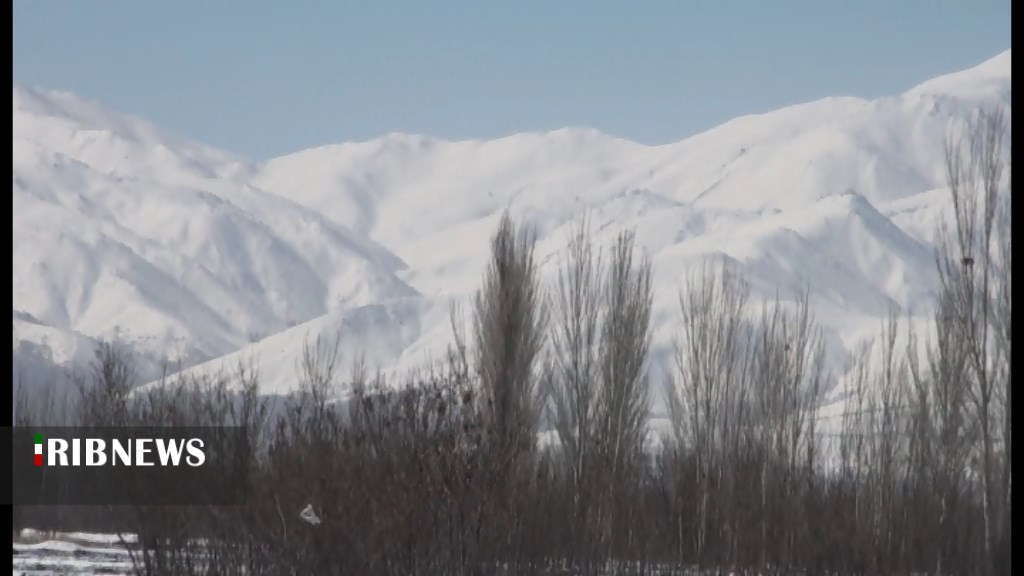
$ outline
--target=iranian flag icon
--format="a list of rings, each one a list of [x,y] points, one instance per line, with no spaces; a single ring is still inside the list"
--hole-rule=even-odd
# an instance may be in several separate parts
[[[35,437],[35,466],[43,466],[43,449],[42,434],[36,432]]]

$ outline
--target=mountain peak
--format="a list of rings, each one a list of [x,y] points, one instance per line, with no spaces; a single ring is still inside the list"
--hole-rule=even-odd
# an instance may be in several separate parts
[[[975,66],[959,71],[939,76],[924,82],[905,92],[907,96],[921,96],[926,95],[952,97],[972,101],[995,97],[1009,104],[1011,69],[1011,50],[1007,49],[999,54]]]
[[[33,146],[61,154],[106,173],[148,178],[165,173],[169,164],[186,167],[201,177],[234,172],[244,161],[232,154],[190,140],[168,132],[145,119],[112,110],[101,104],[66,91],[50,90],[13,83],[13,139]]]

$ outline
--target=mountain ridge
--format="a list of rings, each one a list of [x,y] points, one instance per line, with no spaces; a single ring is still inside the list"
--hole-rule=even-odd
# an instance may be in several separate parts
[[[495,139],[453,141],[395,132],[373,140],[312,148],[258,163],[168,134],[150,124],[71,96],[14,85],[15,323],[16,361],[20,341],[44,349],[52,343],[56,366],[81,363],[82,339],[121,338],[138,347],[147,361],[146,378],[157,373],[163,352],[181,346],[178,360],[193,371],[216,370],[246,356],[271,361],[264,385],[268,392],[288,391],[297,347],[286,342],[299,336],[343,334],[347,366],[359,351],[380,366],[397,372],[440,354],[449,339],[447,308],[473,293],[486,260],[486,241],[503,209],[537,229],[543,274],[550,279],[570,223],[590,211],[597,240],[607,242],[619,229],[634,228],[656,266],[655,372],[669,369],[663,362],[678,313],[675,292],[688,273],[708,256],[721,255],[736,261],[751,277],[756,299],[809,284],[837,365],[892,305],[921,316],[934,283],[927,232],[943,215],[941,152],[944,134],[982,104],[1009,106],[1009,50],[976,67],[923,82],[897,95],[873,100],[839,96],[737,118],[678,142],[648,146],[580,127],[518,134]]]

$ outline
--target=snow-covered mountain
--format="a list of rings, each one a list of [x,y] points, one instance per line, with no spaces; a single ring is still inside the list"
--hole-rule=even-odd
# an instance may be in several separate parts
[[[307,207],[252,186],[244,176],[252,168],[229,155],[168,136],[143,121],[118,115],[69,95],[14,86],[14,341],[26,340],[51,351],[54,362],[62,363],[89,357],[90,340],[100,337],[125,341],[154,362],[165,355],[189,365],[224,355],[263,337],[341,307],[366,305],[385,299],[415,295],[416,291],[396,276],[406,265],[386,248]],[[155,364],[150,362],[146,371],[151,377]]]
[[[450,338],[449,308],[476,289],[487,257],[487,241],[503,209],[536,227],[544,270],[553,274],[571,223],[589,209],[598,238],[607,241],[622,228],[633,228],[654,262],[656,295],[654,369],[665,369],[678,316],[677,295],[689,270],[709,256],[727,256],[749,272],[756,297],[785,296],[808,284],[836,368],[860,339],[872,335],[891,306],[916,315],[927,313],[935,283],[930,237],[946,207],[942,148],[946,133],[985,105],[1010,105],[1010,51],[973,68],[938,78],[883,99],[832,98],[734,120],[677,143],[649,147],[578,127],[483,141],[448,141],[402,134],[304,151],[258,164],[173,137],[140,120],[114,113],[70,95],[14,86],[14,332],[16,361],[30,374],[47,364],[81,363],[95,339],[116,337],[135,345],[149,360],[149,377],[161,355],[174,355],[193,370],[214,370],[257,357],[266,391],[284,391],[293,385],[295,362],[306,337],[340,335],[346,362],[364,352],[371,365],[400,370],[442,353]]]

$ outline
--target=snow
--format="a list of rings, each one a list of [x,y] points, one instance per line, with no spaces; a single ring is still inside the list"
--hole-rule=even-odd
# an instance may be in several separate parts
[[[133,574],[130,552],[123,545],[136,543],[136,537],[132,534],[108,534],[75,532],[71,533],[47,532],[27,528],[21,530],[13,543],[13,557],[12,564],[13,574],[39,576],[57,574]]]
[[[151,125],[67,94],[14,85],[14,329],[16,368],[38,376],[50,367],[82,365],[97,338],[116,338],[135,346],[144,361],[144,377],[154,379],[164,355],[197,372],[230,369],[242,358],[257,358],[265,392],[285,392],[294,386],[294,368],[306,337],[341,337],[343,373],[360,352],[372,365],[396,372],[442,354],[451,338],[448,310],[455,303],[468,304],[486,263],[489,237],[503,209],[536,227],[544,275],[552,278],[571,223],[590,210],[597,237],[606,243],[620,230],[633,227],[655,266],[654,372],[667,369],[678,316],[677,293],[688,273],[709,257],[728,257],[750,274],[755,298],[791,295],[806,285],[825,330],[833,369],[841,369],[859,340],[874,333],[891,306],[923,318],[935,288],[931,236],[947,209],[942,148],[948,129],[962,124],[979,105],[1010,104],[1010,51],[973,68],[931,80],[900,94],[876,100],[831,98],[740,118],[676,143],[650,147],[581,128],[519,134],[493,140],[453,141],[403,134],[317,148],[258,163],[170,135]]]

